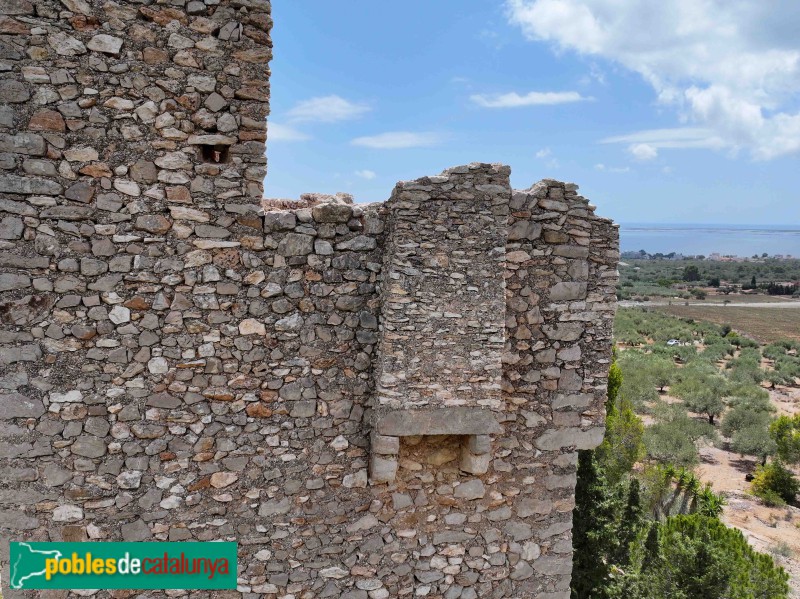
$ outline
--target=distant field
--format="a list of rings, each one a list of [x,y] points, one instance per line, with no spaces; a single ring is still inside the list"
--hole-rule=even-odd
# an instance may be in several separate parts
[[[722,294],[718,295],[708,295],[706,299],[701,301],[709,303],[722,304],[726,301],[733,303],[783,303],[797,301],[788,296],[773,296],[765,294],[756,294],[752,295],[742,294],[735,294],[727,295]],[[694,298],[691,302],[697,302]]]
[[[727,324],[737,331],[752,337],[757,340],[768,344],[781,338],[800,339],[800,308],[755,308],[717,305],[699,306],[674,305],[668,306],[654,306],[655,309],[677,316],[709,321],[720,325]]]

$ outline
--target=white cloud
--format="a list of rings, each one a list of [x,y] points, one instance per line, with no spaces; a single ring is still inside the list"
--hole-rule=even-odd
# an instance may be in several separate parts
[[[536,152],[535,157],[540,160],[548,160],[545,164],[547,168],[555,169],[560,166],[558,159],[553,156],[552,152],[549,147],[544,148]]]
[[[681,128],[646,130],[603,139],[599,143],[618,143],[627,145],[627,150],[636,160],[645,161],[655,159],[658,155],[658,150],[665,148],[693,148],[722,149],[728,147],[724,140],[711,129],[685,127]]]
[[[508,21],[520,27],[527,39],[551,42],[559,49],[611,60],[639,74],[653,87],[660,103],[674,107],[682,120],[711,131],[718,144],[658,146],[663,147],[723,147],[734,152],[744,148],[756,159],[767,159],[800,151],[800,45],[795,34],[800,27],[800,4],[791,0],[776,0],[772,2],[725,2],[721,0],[664,0],[660,2],[605,0],[506,0]]]
[[[582,96],[577,92],[573,91],[563,92],[537,92],[533,91],[523,95],[514,92],[503,94],[495,94],[491,95],[479,94],[470,96],[470,100],[482,107],[491,108],[509,108],[540,105],[550,105],[575,102],[590,99]]]
[[[370,180],[376,178],[377,174],[373,171],[366,169],[358,170],[354,172],[355,175],[364,179]]]
[[[628,147],[628,151],[636,160],[643,161],[649,161],[658,157],[658,150],[655,146],[645,143],[635,143],[637,144],[632,144]]]
[[[356,138],[351,141],[352,145],[367,147],[377,149],[399,149],[419,147],[427,147],[435,145],[442,141],[442,135],[432,132],[414,132],[398,131],[396,132],[388,132],[372,136],[365,136]]]
[[[630,167],[613,167],[607,166],[603,163],[599,163],[594,166],[595,170],[603,172],[614,173],[621,173],[619,174],[631,172]]]
[[[290,120],[301,122],[324,122],[328,123],[354,119],[371,110],[368,105],[351,102],[337,95],[315,97],[298,103],[287,113]]]
[[[624,135],[610,137],[603,139],[600,143],[645,143],[660,148],[680,148],[687,147],[694,148],[703,147],[708,148],[721,147],[724,143],[722,139],[716,136],[711,129],[693,128],[683,127],[685,128],[656,129],[646,130]]]
[[[290,126],[277,123],[269,120],[267,124],[268,138],[268,142],[281,141],[304,141],[310,139],[310,136]]]

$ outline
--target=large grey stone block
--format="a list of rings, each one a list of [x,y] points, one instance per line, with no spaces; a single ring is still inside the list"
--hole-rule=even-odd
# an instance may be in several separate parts
[[[502,433],[504,429],[490,411],[476,408],[452,407],[441,409],[428,409],[397,411],[386,414],[378,422],[376,428],[377,432],[384,435],[397,436],[438,435],[484,435]]]
[[[45,413],[45,409],[41,400],[33,398],[17,393],[0,394],[0,419],[25,418],[37,418],[41,416]]]
[[[373,483],[384,483],[393,482],[396,476],[398,466],[398,462],[394,459],[390,459],[376,454],[372,454],[370,460],[370,478]]]

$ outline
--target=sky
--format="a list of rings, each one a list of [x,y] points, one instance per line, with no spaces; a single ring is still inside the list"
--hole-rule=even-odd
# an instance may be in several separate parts
[[[800,2],[793,0],[420,0],[391,1],[273,0],[271,112],[268,122],[266,197],[293,199],[306,192],[350,192],[357,202],[386,201],[397,181],[437,174],[447,167],[474,162],[500,162],[512,166],[512,186],[521,190],[546,177],[576,183],[602,215],[623,223],[703,223],[800,225]]]

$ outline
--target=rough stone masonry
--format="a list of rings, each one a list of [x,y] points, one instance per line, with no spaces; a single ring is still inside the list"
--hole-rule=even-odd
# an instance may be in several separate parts
[[[602,437],[618,254],[618,230],[569,185],[547,179],[526,190],[511,190],[507,166],[475,163],[398,185],[386,203],[355,206],[345,195],[262,202],[272,18],[268,0],[0,0],[0,540],[3,581],[8,581],[8,539],[89,541],[226,540],[239,542],[238,591],[169,592],[169,596],[380,599],[392,597],[568,599],[571,567],[571,533],[577,449],[595,447]],[[166,593],[98,590],[79,593],[99,597],[162,596]],[[66,597],[69,592],[14,593],[3,587],[4,596]]]

